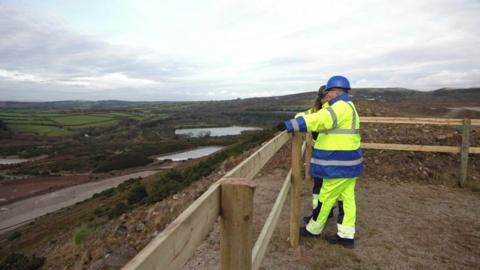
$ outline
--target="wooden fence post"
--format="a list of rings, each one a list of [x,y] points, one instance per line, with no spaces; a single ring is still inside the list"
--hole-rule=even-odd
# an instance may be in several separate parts
[[[290,230],[290,243],[293,248],[297,248],[299,244],[299,238],[300,216],[300,196],[302,185],[302,177],[301,173],[302,161],[301,155],[302,141],[302,134],[294,133],[292,139],[292,177],[291,194],[290,192],[291,200]]]
[[[305,178],[307,182],[310,182],[312,180],[310,174],[310,161],[312,157],[313,139],[313,137],[311,133],[307,133],[305,139],[306,143],[305,156],[304,163],[305,161]]]
[[[221,191],[221,239],[220,243],[221,251],[221,269],[236,270],[251,270],[252,266],[253,230],[253,200],[255,185],[249,180],[242,178],[226,178],[222,184]]]
[[[468,173],[468,159],[470,143],[470,138],[471,120],[469,119],[464,119],[463,131],[462,136],[461,156],[460,177],[460,186],[465,188],[467,179]]]

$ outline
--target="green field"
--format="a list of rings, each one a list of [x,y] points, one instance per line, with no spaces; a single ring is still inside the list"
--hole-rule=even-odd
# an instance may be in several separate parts
[[[67,126],[88,126],[89,124],[93,124],[101,122],[111,122],[115,120],[114,118],[108,116],[98,115],[73,115],[71,116],[61,116],[51,117],[52,120],[62,125]]]
[[[97,112],[60,111],[54,110],[14,110],[9,111],[0,112],[0,120],[4,122],[11,130],[17,133],[23,133],[50,136],[61,136],[86,128],[101,127],[105,127],[117,125],[121,119],[131,119],[139,121],[147,118],[154,119],[168,118],[168,114],[163,113],[154,115],[140,111],[119,111]]]
[[[91,122],[80,125],[73,125],[69,126],[70,128],[77,129],[85,128],[100,127],[105,127],[112,126],[118,124],[119,120],[115,119],[109,119],[111,120],[96,122]]]
[[[11,124],[13,125],[8,124],[10,128],[12,128],[15,132],[33,134],[49,136],[61,136],[67,134],[68,131],[65,129],[53,126],[45,125],[41,125],[25,124],[27,125],[19,124]]]

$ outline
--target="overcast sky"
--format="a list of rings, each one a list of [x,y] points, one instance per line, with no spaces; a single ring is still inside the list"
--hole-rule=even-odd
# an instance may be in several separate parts
[[[75,1],[53,0],[0,0],[0,100],[16,100],[31,101],[81,99],[91,100],[108,99],[135,100],[203,100],[261,96],[281,95],[315,90],[332,75],[340,74],[349,78],[353,87],[402,87],[423,90],[431,90],[444,87],[465,87],[480,86],[480,0],[423,1],[318,1],[228,1],[203,0],[199,1],[170,0],[154,1],[126,0],[89,0]]]

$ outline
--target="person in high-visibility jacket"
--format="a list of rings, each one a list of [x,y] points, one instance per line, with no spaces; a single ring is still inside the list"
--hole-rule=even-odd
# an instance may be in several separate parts
[[[356,215],[355,190],[356,178],[363,173],[363,163],[362,152],[360,148],[360,120],[354,105],[349,99],[348,92],[350,85],[348,79],[342,76],[332,76],[327,83],[324,99],[328,102],[328,106],[314,113],[298,117],[285,122],[287,132],[319,132],[312,155],[310,171],[311,177],[323,178],[323,184],[320,191],[318,212],[314,210],[312,217],[306,226],[300,228],[300,235],[305,236],[320,236],[332,207],[340,196],[343,201],[344,215],[337,221],[337,235],[333,237],[327,237],[328,242],[337,243],[349,248],[353,248],[354,242]]]
[[[319,89],[316,97],[311,108],[309,110],[295,114],[295,118],[317,112],[323,107],[324,108],[328,106],[328,103],[324,99],[326,85],[322,85]],[[313,177],[312,200],[312,209],[314,210],[318,207],[319,197],[320,192],[323,182],[323,178]],[[343,214],[343,207],[342,202],[340,197],[338,201],[339,211],[339,219]],[[312,132],[313,145],[315,143],[319,133],[317,132]],[[304,217],[304,223],[308,223],[311,218],[313,214]],[[333,217],[333,207],[328,217],[329,218]]]

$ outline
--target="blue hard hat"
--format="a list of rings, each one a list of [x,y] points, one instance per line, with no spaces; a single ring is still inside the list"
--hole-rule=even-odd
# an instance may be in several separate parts
[[[328,81],[326,85],[326,91],[327,91],[332,88],[341,88],[347,90],[351,89],[350,88],[350,84],[347,78],[343,76],[337,75],[332,77],[328,80]]]

